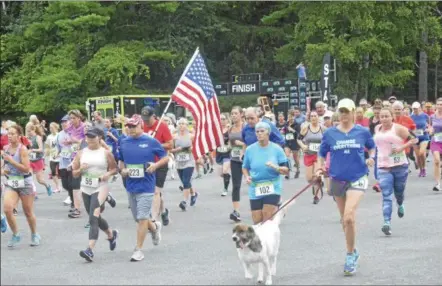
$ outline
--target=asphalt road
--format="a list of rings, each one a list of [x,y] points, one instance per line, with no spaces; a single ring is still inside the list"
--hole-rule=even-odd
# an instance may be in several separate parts
[[[230,192],[228,197],[221,197],[222,179],[212,174],[192,182],[200,195],[197,204],[186,212],[179,211],[178,204],[181,199],[178,180],[170,180],[166,183],[165,194],[166,203],[171,211],[171,224],[163,228],[161,245],[154,247],[148,234],[144,248],[145,260],[135,263],[129,261],[135,245],[136,227],[131,217],[126,195],[120,180],[112,185],[112,192],[118,201],[115,210],[107,206],[104,216],[112,227],[121,231],[115,252],[110,252],[105,237],[101,232],[95,251],[94,263],[87,263],[78,255],[79,251],[87,247],[88,229],[84,228],[87,218],[71,219],[67,218],[68,208],[61,203],[67,197],[67,191],[47,197],[39,186],[40,198],[36,203],[38,230],[42,238],[42,245],[31,249],[29,229],[20,207],[18,219],[23,241],[15,250],[8,249],[6,245],[11,233],[3,234],[1,240],[1,285],[47,284],[137,284],[188,285],[192,284],[219,285],[252,285],[256,283],[256,268],[254,281],[246,280],[231,237],[233,224],[228,218],[231,208]],[[361,255],[358,272],[354,277],[343,277],[343,266],[346,252],[343,233],[340,225],[338,212],[332,199],[327,196],[317,205],[313,205],[311,191],[301,195],[284,220],[281,226],[282,236],[276,276],[273,280],[274,285],[313,284],[358,285],[420,284],[433,285],[442,284],[442,218],[441,214],[442,194],[433,192],[432,168],[430,165],[427,178],[418,178],[415,170],[409,177],[405,200],[406,212],[403,220],[393,216],[391,237],[387,237],[381,232],[382,218],[381,195],[368,190],[357,212],[357,245]],[[301,178],[284,181],[284,198],[288,198],[307,184],[301,173]],[[250,223],[251,219],[246,190],[243,184],[241,213],[244,221]]]

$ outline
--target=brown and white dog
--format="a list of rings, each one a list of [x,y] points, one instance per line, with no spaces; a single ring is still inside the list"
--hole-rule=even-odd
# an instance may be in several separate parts
[[[238,256],[245,270],[245,279],[252,279],[253,277],[250,271],[250,266],[253,264],[258,263],[258,283],[264,283],[264,269],[266,273],[265,285],[272,285],[272,278],[276,273],[276,265],[280,242],[280,230],[279,226],[288,209],[288,207],[294,203],[293,201],[276,214],[274,218],[263,223],[251,226],[241,223],[236,225],[233,229],[233,233],[232,238],[236,245]]]

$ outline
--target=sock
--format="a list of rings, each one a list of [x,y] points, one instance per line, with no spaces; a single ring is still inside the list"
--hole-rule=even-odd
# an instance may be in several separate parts
[[[224,187],[225,191],[226,189],[227,191],[229,186],[230,180],[231,175],[229,174],[223,174]]]

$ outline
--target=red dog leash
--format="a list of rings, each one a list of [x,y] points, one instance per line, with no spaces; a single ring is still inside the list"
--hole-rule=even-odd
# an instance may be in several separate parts
[[[279,207],[279,209],[271,216],[267,219],[259,223],[258,225],[264,224],[267,221],[273,219],[274,216],[280,211],[288,205],[295,199],[300,196],[300,195],[311,187],[315,185],[318,185],[320,189],[321,193],[322,191],[322,182],[321,177],[314,177],[311,183],[310,183],[305,187],[297,193],[285,203]]]

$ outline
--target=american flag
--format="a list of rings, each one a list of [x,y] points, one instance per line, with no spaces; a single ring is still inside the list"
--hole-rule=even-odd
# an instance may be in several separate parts
[[[223,144],[223,137],[221,129],[220,114],[217,98],[215,91],[204,61],[198,49],[197,49],[181,77],[179,82],[172,95],[172,100],[183,106],[191,112],[195,122],[194,126],[195,134],[195,140],[193,143],[193,151],[196,158],[199,158],[203,155],[215,149]]]

